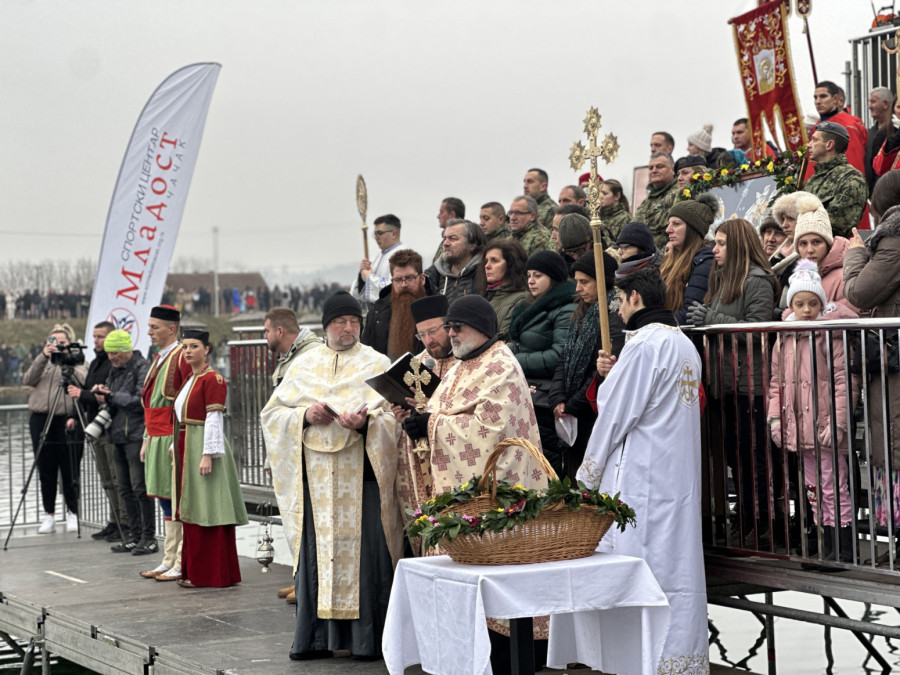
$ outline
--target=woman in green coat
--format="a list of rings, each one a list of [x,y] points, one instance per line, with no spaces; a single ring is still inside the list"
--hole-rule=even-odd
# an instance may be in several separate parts
[[[520,243],[512,239],[504,239],[491,242],[485,250],[484,254],[487,288],[484,295],[496,313],[498,335],[501,339],[505,339],[513,310],[526,301],[526,266],[527,254]]]
[[[527,260],[529,297],[526,303],[516,308],[510,321],[508,344],[522,367],[530,387],[544,453],[558,475],[562,476],[562,458],[553,415],[548,396],[550,384],[557,366],[575,306],[573,299],[575,284],[568,280],[568,268],[563,258],[555,252],[538,251]]]

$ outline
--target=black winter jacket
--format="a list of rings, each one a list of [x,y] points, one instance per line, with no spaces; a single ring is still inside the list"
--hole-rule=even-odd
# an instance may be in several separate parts
[[[107,383],[111,393],[106,399],[113,415],[113,421],[106,433],[113,444],[122,444],[140,441],[143,437],[145,428],[144,421],[144,411],[141,398],[142,387],[150,365],[139,352],[135,351],[130,361],[123,366],[111,368]]]

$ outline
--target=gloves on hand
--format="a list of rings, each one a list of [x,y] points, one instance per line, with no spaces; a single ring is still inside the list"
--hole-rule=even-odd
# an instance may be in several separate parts
[[[832,447],[831,438],[831,428],[830,423],[818,431],[818,439],[821,446]],[[842,443],[845,432],[839,425],[836,429],[836,433],[835,442],[839,447]]]
[[[780,418],[775,417],[768,420],[771,438],[773,442],[776,446],[781,447],[782,440],[781,429],[781,423]]]
[[[687,318],[689,323],[696,326],[700,326],[705,325],[708,309],[704,304],[694,301],[688,309],[687,312]]]
[[[431,413],[411,413],[403,422],[404,430],[411,440],[415,441],[421,438],[427,437],[428,427],[428,423]]]

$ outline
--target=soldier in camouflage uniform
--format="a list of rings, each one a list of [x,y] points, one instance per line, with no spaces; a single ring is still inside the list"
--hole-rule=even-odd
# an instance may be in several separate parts
[[[651,153],[649,164],[649,181],[646,199],[642,202],[634,215],[634,220],[646,223],[653,234],[655,244],[660,250],[664,249],[668,241],[668,236],[665,231],[668,225],[668,212],[677,198],[678,188],[674,170],[674,162],[670,154],[661,152]]]
[[[804,184],[803,189],[817,196],[828,213],[834,235],[848,238],[852,236],[851,228],[859,226],[865,212],[868,196],[868,190],[865,178],[859,170],[848,164],[845,152],[849,143],[849,133],[842,125],[830,122],[823,122],[818,124],[809,142],[810,159],[816,162],[813,175]]]
[[[486,237],[488,242],[495,240],[505,239],[513,236],[506,219],[506,212],[503,206],[498,202],[490,202],[483,205],[480,212],[480,226]]]
[[[537,204],[537,220],[548,232],[552,225],[553,218],[558,209],[558,204],[547,194],[548,180],[548,174],[540,168],[533,168],[526,173],[523,183],[524,194],[534,199]]]
[[[598,214],[605,229],[605,236],[609,238],[611,244],[616,241],[623,228],[632,220],[629,210],[628,201],[624,193],[621,183],[617,180],[609,179],[601,183],[601,206]]]
[[[514,199],[509,211],[509,223],[513,238],[521,244],[529,257],[534,253],[541,250],[549,250],[553,251],[555,247],[551,239],[549,230],[537,222],[538,212],[538,206],[535,200],[529,196],[523,195]]]

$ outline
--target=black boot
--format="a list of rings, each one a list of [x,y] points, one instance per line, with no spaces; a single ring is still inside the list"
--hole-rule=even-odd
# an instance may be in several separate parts
[[[835,528],[832,526],[825,526],[823,529],[823,561],[835,561]]]
[[[853,550],[853,537],[852,526],[848,525],[839,528],[840,562],[847,563],[854,563]]]

